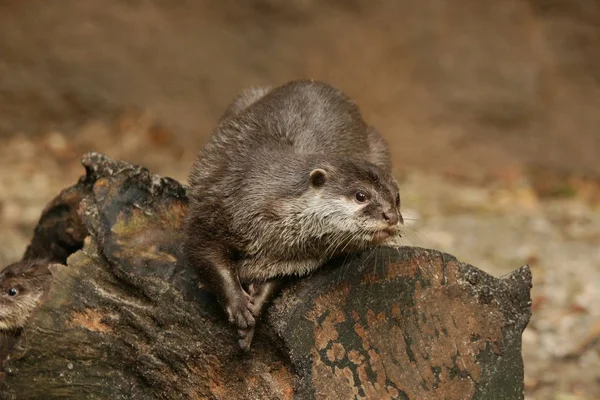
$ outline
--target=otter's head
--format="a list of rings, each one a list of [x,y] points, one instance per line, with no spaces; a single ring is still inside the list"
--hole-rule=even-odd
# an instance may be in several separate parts
[[[404,222],[400,210],[400,196],[398,186],[394,178],[388,173],[371,163],[359,160],[344,160],[334,164],[311,170],[309,179],[312,193],[317,200],[311,208],[319,210],[313,214],[320,219],[319,224],[323,232],[329,232],[333,237],[336,233],[340,233],[340,241],[344,242],[348,250],[382,244],[397,237]]]
[[[38,302],[44,291],[45,287],[51,276],[49,269],[48,270],[49,262],[42,260],[29,260],[19,262],[9,265],[0,271],[0,331],[19,328],[23,326],[29,316],[38,304]]]

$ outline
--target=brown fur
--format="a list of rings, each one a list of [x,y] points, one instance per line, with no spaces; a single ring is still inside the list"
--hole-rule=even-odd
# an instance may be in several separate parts
[[[356,105],[341,91],[321,82],[302,80],[291,82],[273,89],[257,88],[244,91],[233,102],[219,122],[207,144],[197,157],[190,174],[190,210],[186,225],[185,253],[190,264],[199,269],[203,284],[216,294],[232,322],[240,328],[240,346],[247,348],[250,343],[256,318],[277,289],[279,277],[306,274],[321,266],[331,257],[377,245],[399,234],[399,225],[402,221],[397,184],[392,177],[389,153],[386,143],[378,132],[364,122]],[[359,191],[368,199],[362,203],[357,200]]]
[[[0,331],[7,331],[22,328],[31,313],[35,308],[45,289],[45,285],[49,282],[51,275],[48,268],[49,264],[46,260],[25,260],[9,265],[0,271]]]

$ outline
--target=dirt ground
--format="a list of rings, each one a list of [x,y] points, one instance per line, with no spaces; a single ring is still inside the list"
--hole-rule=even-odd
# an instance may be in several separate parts
[[[236,2],[182,1],[177,7],[149,0],[65,1],[48,6],[13,0],[0,3],[0,260],[6,263],[21,257],[45,203],[84,173],[78,161],[83,152],[93,150],[149,167],[153,171],[185,182],[191,161],[229,100],[240,89],[253,84],[272,84],[298,77],[319,78],[339,86],[355,98],[367,119],[382,131],[390,143],[407,217],[414,223],[408,243],[443,250],[498,277],[528,262],[533,271],[533,317],[523,336],[527,399],[583,400],[600,399],[600,117],[600,3],[589,0],[422,1],[339,2],[252,0],[243,8]]]

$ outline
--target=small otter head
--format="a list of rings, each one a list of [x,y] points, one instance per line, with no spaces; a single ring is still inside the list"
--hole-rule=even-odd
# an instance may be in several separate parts
[[[339,240],[345,243],[348,249],[366,247],[372,245],[384,244],[388,240],[400,235],[400,228],[404,223],[400,208],[400,196],[397,183],[391,175],[370,162],[359,160],[342,160],[334,164],[320,168],[313,169],[310,173],[309,179],[311,188],[318,204],[313,205],[312,209],[319,209],[313,214],[320,219],[320,229],[331,234],[339,233],[345,237]]]
[[[48,268],[49,262],[42,260],[26,260],[9,265],[0,271],[0,331],[15,329],[23,326],[29,316],[36,307],[51,276],[50,272]]]

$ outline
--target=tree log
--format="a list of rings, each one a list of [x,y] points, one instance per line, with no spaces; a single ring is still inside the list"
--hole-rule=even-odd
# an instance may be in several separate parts
[[[447,254],[420,248],[380,248],[333,261],[310,277],[290,280],[259,323],[251,352],[242,354],[236,344],[236,335],[213,296],[199,287],[196,273],[183,262],[181,225],[187,209],[186,189],[174,180],[153,175],[148,170],[91,152],[82,159],[88,173],[79,183],[58,196],[44,212],[28,253],[64,261],[52,267],[52,284],[25,327],[7,361],[0,389],[0,397],[8,399],[378,399],[523,399],[523,365],[521,355],[521,334],[529,321],[531,276],[527,265],[502,278],[495,278]],[[65,263],[66,254],[74,251]]]

